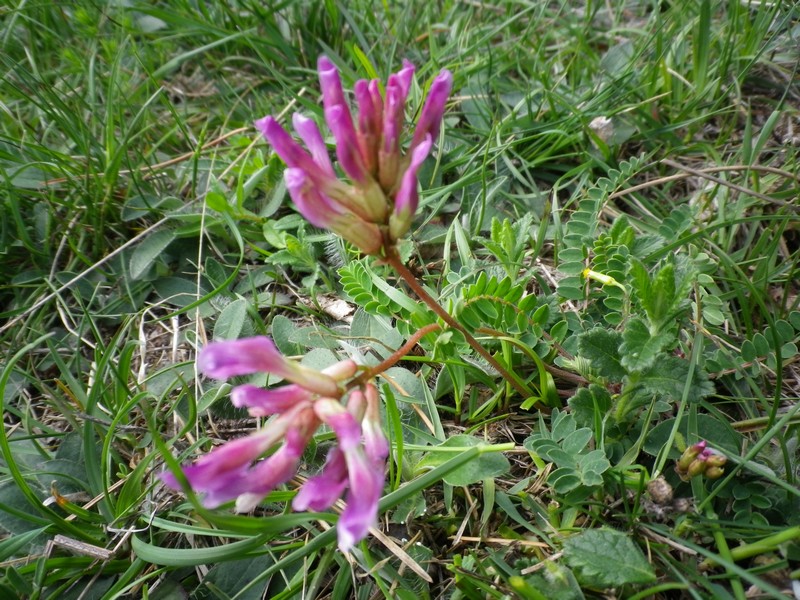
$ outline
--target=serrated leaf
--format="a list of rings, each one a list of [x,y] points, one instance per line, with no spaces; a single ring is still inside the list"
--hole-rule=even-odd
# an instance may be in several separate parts
[[[623,337],[617,332],[598,327],[579,336],[578,341],[579,354],[590,361],[593,367],[604,377],[617,382],[621,381],[627,373],[626,369],[621,365],[620,347]]]
[[[651,292],[644,306],[647,313],[652,323],[661,323],[665,317],[667,317],[676,300],[675,266],[671,264],[666,264],[659,270],[652,283],[651,288]]]
[[[627,584],[644,584],[656,580],[655,573],[642,552],[626,534],[612,529],[602,528],[587,530],[566,539],[563,545],[564,556],[568,565],[575,570],[578,580],[590,587],[606,588],[617,587]]]
[[[499,452],[491,452],[478,455],[471,461],[451,471],[443,477],[443,482],[456,486],[465,486],[482,480],[499,476],[507,472],[510,467],[508,459]],[[453,452],[433,452],[427,454],[417,465],[417,471],[435,468],[453,458]],[[450,438],[437,447],[445,448],[474,447],[484,443],[481,439],[468,435],[457,435]]]
[[[650,392],[656,394],[666,394],[674,400],[678,400],[682,397],[685,383],[689,373],[689,361],[673,356],[666,356],[661,358],[649,368],[642,372],[639,383]],[[697,367],[694,372],[693,380],[689,390],[689,398],[692,402],[714,393],[714,387],[703,370]]]
[[[158,231],[147,237],[139,244],[133,252],[130,261],[130,277],[135,280],[140,278],[148,272],[151,266],[156,260],[176,237],[175,231],[170,230]]]
[[[648,327],[642,319],[634,317],[626,325],[622,335],[624,343],[620,346],[621,364],[630,371],[640,371],[651,365],[664,347],[672,341],[673,336],[668,333],[659,333],[654,336],[651,335]]]
[[[577,424],[582,427],[590,427],[594,426],[595,420],[595,415],[598,415],[601,421],[610,410],[612,406],[612,400],[608,391],[603,387],[596,384],[592,384],[587,388],[582,388],[577,391],[573,397],[568,400],[569,406]]]

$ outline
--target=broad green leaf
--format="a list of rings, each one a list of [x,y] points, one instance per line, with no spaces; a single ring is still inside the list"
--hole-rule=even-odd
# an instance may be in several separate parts
[[[384,372],[381,377],[389,382],[397,399],[410,404],[425,404],[425,399],[423,388],[421,387],[426,384],[416,375],[407,369],[400,367],[392,367]]]
[[[234,340],[239,338],[244,328],[247,317],[247,300],[240,298],[228,304],[220,313],[214,326],[213,337],[214,341],[225,340]]]
[[[571,570],[562,564],[551,560],[544,560],[544,574],[537,574],[525,580],[532,590],[540,592],[542,596],[548,600],[584,600],[585,598],[580,586]],[[512,577],[511,585],[515,585]]]
[[[697,414],[697,434],[700,439],[705,439],[713,446],[719,447],[734,455],[738,455],[742,446],[743,436],[735,430],[725,421],[705,414]],[[649,432],[643,447],[644,451],[653,456],[657,455],[668,440],[676,420],[672,418],[660,423]],[[688,438],[688,420],[684,419],[677,430],[689,444],[698,441]],[[670,458],[677,459],[681,453],[677,448],[670,448]]]
[[[674,401],[682,397],[686,380],[689,374],[689,361],[673,356],[664,356],[641,374],[639,383],[653,394],[664,394],[670,396]],[[689,390],[689,401],[696,401],[713,393],[714,389],[713,383],[709,381],[705,372],[698,367],[694,372],[692,383]]]
[[[170,230],[162,230],[154,233],[145,238],[134,250],[130,260],[130,277],[135,280],[144,276],[149,270],[151,266],[161,255],[168,246],[176,237],[175,231]]]
[[[648,327],[642,319],[634,317],[627,323],[622,335],[624,341],[620,347],[621,359],[621,364],[630,371],[640,371],[650,366],[661,351],[674,337],[668,333],[661,333],[651,336]]]
[[[621,365],[620,346],[622,339],[621,333],[598,327],[579,336],[578,341],[579,352],[581,356],[588,359],[600,375],[614,381],[621,381],[627,373],[626,369]]]
[[[271,332],[272,338],[279,350],[284,354],[288,356],[295,356],[303,353],[305,349],[301,344],[291,341],[291,338],[297,328],[296,324],[284,315],[276,315],[273,319],[271,325]]]
[[[350,328],[351,343],[371,348],[384,359],[391,355],[393,351],[403,344],[403,337],[387,318],[379,315],[372,315],[366,312],[363,308],[359,308],[354,314]]]
[[[197,590],[202,590],[210,584],[218,591],[233,597],[247,584],[275,561],[268,555],[262,555],[226,563],[214,565],[203,579],[202,583]],[[267,580],[260,585],[248,588],[245,593],[239,596],[242,600],[259,600],[264,597]]]
[[[656,576],[641,550],[635,545],[628,535],[612,529],[602,528],[587,530],[566,539],[563,545],[564,556],[567,563],[576,573],[578,580],[585,585],[604,589],[629,584],[645,584],[655,580]]]
[[[556,408],[551,415],[551,437],[555,440],[561,440],[565,438],[576,430],[576,424],[572,415],[565,411],[559,411]]]
[[[573,397],[567,401],[571,409],[571,413],[574,417],[577,425],[584,427],[593,427],[595,423],[595,416],[598,416],[601,422],[612,408],[612,400],[608,391],[603,387],[596,384],[592,384],[587,388],[580,388]]]
[[[587,427],[577,429],[577,430],[566,436],[561,443],[561,445],[564,451],[569,454],[577,454],[584,450],[586,446],[592,437],[592,431]]]
[[[456,486],[465,486],[485,479],[499,476],[507,472],[510,467],[508,459],[499,452],[480,454],[469,462],[449,472],[442,478],[445,483]],[[426,455],[417,465],[416,471],[419,472],[437,467],[445,463],[453,457],[453,452],[438,452],[434,450]],[[450,438],[436,448],[467,448],[482,445],[484,441],[476,437],[468,435],[458,435]]]

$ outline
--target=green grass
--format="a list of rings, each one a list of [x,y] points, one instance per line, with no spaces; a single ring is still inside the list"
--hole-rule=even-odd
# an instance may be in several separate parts
[[[251,2],[89,3],[20,2],[0,9],[0,359],[4,428],[0,441],[0,597],[37,598],[593,598],[612,588],[624,598],[712,598],[779,597],[800,584],[799,390],[800,282],[798,130],[800,7],[790,2],[452,2]],[[407,57],[418,67],[409,105],[419,108],[433,76],[446,67],[456,79],[436,157],[422,168],[422,207],[403,251],[423,284],[543,401],[526,402],[458,338],[428,340],[380,382],[393,453],[379,529],[348,558],[336,549],[335,514],[294,514],[288,507],[299,480],[272,494],[254,515],[210,509],[161,485],[157,475],[257,426],[227,402],[229,387],[197,378],[193,357],[207,339],[270,333],[284,352],[319,365],[354,350],[375,363],[432,320],[374,282],[401,288],[392,272],[301,221],[282,188],[283,165],[251,127],[256,118],[302,111],[322,119],[314,64],[323,52],[340,67],[347,88],[359,77],[386,78]],[[723,477],[682,482],[672,469],[683,448],[701,437],[728,457]],[[632,354],[632,338],[658,344],[655,368]],[[331,435],[320,436],[300,473],[313,472]],[[331,315],[328,304],[337,298],[349,302],[352,324]],[[646,486],[661,475],[674,499],[659,501]],[[580,279],[587,266],[620,285]]]

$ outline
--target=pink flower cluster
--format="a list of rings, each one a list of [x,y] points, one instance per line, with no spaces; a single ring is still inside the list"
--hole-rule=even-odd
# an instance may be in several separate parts
[[[348,106],[337,68],[323,55],[317,63],[322,93],[325,119],[335,141],[339,165],[351,182],[347,183],[337,177],[320,130],[314,121],[296,113],[293,117],[293,124],[307,151],[271,116],[258,120],[256,126],[287,165],[285,176],[287,188],[298,210],[313,225],[333,231],[368,254],[377,254],[387,245],[391,245],[409,229],[418,204],[417,172],[430,151],[434,139],[437,135],[452,85],[452,74],[444,69],[433,81],[406,153],[401,153],[401,139],[405,116],[405,105],[414,76],[414,66],[405,60],[400,71],[390,76],[382,95],[379,80],[360,80],[355,84],[354,94],[359,113],[355,121]]]
[[[225,443],[182,469],[186,480],[196,492],[204,494],[203,505],[212,508],[231,500],[236,500],[236,509],[241,512],[251,511],[272,490],[291,479],[296,472],[303,452],[320,425],[325,424],[335,433],[338,443],[329,453],[324,467],[319,474],[308,479],[292,501],[294,510],[327,510],[348,488],[347,505],[338,521],[339,547],[346,552],[366,536],[370,527],[377,523],[378,504],[385,482],[385,465],[389,450],[388,441],[381,430],[378,391],[372,382],[348,392],[346,405],[339,400],[346,394],[343,384],[355,375],[358,366],[351,360],[345,360],[319,372],[283,357],[269,337],[262,337],[211,343],[202,350],[197,360],[199,369],[208,376],[220,379],[262,372],[276,374],[292,383],[273,389],[266,389],[247,384],[235,387],[231,394],[231,402],[258,417],[275,415],[262,429],[248,436]],[[175,474],[167,472],[161,477],[170,488],[181,489]],[[280,447],[267,458],[260,458],[280,442]]]

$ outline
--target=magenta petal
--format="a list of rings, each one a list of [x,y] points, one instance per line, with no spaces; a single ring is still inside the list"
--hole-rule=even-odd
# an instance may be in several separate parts
[[[359,80],[354,87],[354,91],[358,108],[358,129],[363,134],[370,134],[374,135],[378,133],[380,129],[381,119],[381,107],[375,105],[374,98],[370,91],[370,82],[366,80]]]
[[[346,452],[360,444],[361,440],[361,426],[349,412],[338,401],[331,399],[321,398],[314,403],[314,411],[319,419],[321,420],[333,430],[337,437],[341,449]]]
[[[349,491],[347,497],[347,505],[341,516],[337,525],[339,548],[344,552],[349,551],[354,545],[367,536],[369,529],[377,524],[378,503],[383,490],[384,480],[384,474],[375,470],[360,448],[355,448],[345,452],[349,479]]]
[[[258,417],[284,412],[302,402],[311,401],[313,394],[299,385],[293,384],[271,389],[265,389],[254,385],[246,384],[234,388],[231,392],[231,403],[238,408],[246,407],[251,416]]]
[[[337,105],[325,108],[325,115],[326,121],[336,141],[336,151],[341,167],[352,180],[363,185],[369,181],[370,177],[360,152],[359,141],[349,111],[345,105]]]
[[[432,143],[430,136],[426,137],[412,152],[409,165],[403,175],[394,199],[394,213],[390,216],[389,231],[391,239],[396,240],[406,233],[410,227],[418,206],[419,197],[417,189],[417,171],[429,153]]]
[[[237,496],[242,479],[246,479],[246,474],[251,464],[283,435],[283,429],[279,426],[260,433],[227,442],[201,457],[193,464],[181,468],[192,489],[196,492],[206,494],[203,502],[207,507],[212,508]],[[161,476],[162,482],[174,489],[181,489],[177,479],[172,473],[164,472]]]
[[[376,386],[372,383],[368,383],[365,388],[364,395],[366,405],[366,409],[364,417],[362,421],[362,427],[364,438],[364,446],[367,457],[372,462],[374,466],[382,471],[385,469],[385,463],[390,451],[389,443],[381,427],[380,409],[378,392]]]
[[[343,215],[345,211],[319,191],[305,170],[290,168],[284,171],[284,179],[286,183],[287,189],[299,212],[313,225],[320,228],[330,228],[336,216]]]
[[[284,444],[271,456],[260,463],[248,473],[249,484],[245,490],[239,492],[235,509],[239,512],[247,512],[253,509],[263,497],[280,485],[290,480],[297,471],[298,463],[313,432],[318,424],[311,410],[307,410],[298,415],[298,425],[288,430]]]
[[[419,168],[423,163],[430,151],[432,144],[431,136],[427,136],[419,145],[417,145],[411,153],[411,159],[408,167],[402,177],[400,186],[395,197],[395,201],[394,212],[399,216],[411,216],[416,212],[418,204],[417,181],[417,173]]]
[[[324,55],[319,57],[318,62],[318,71],[324,106],[327,108],[331,106],[340,105],[345,105],[345,99],[341,82],[338,71],[333,63]]]
[[[318,165],[314,160],[292,137],[273,117],[268,116],[255,122],[256,126],[275,151],[289,167],[298,168],[311,172],[319,169]]]
[[[415,69],[414,64],[404,58],[403,63],[403,67],[395,76],[397,81],[401,87],[403,100],[407,98],[414,77]]]
[[[411,145],[411,149],[422,143],[426,135],[430,135],[433,140],[438,135],[446,104],[452,87],[453,75],[447,70],[442,70],[432,84],[415,130]]]
[[[326,461],[321,473],[308,479],[302,486],[293,500],[292,506],[295,511],[302,511],[306,510],[321,511],[330,508],[340,497],[348,482],[346,461],[344,455],[339,448],[334,447],[328,454]]]
[[[314,161],[319,169],[332,178],[336,176],[331,163],[327,147],[317,125],[312,119],[305,117],[299,113],[293,114],[293,124],[296,131],[311,153]]]
[[[264,336],[259,336],[237,340],[213,342],[204,347],[201,351],[197,359],[198,368],[206,375],[217,379],[224,379],[235,376],[252,374],[258,372],[268,372],[283,376],[293,368],[288,361],[278,350],[272,340]]]

